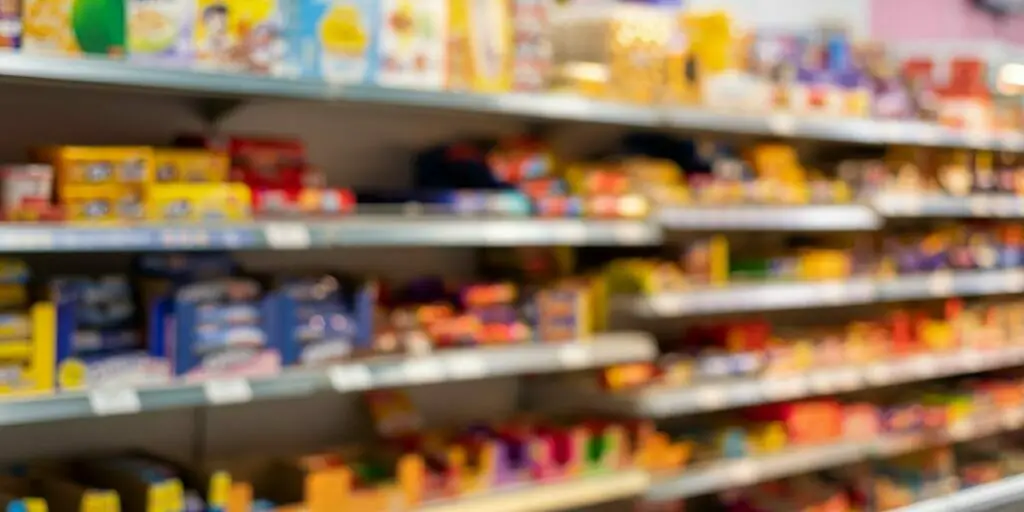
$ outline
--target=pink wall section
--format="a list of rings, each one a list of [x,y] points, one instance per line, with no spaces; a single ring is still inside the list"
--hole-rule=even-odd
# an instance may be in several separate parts
[[[897,41],[919,41],[923,39],[962,40],[1000,40],[1024,45],[1024,16],[1017,16],[998,23],[987,15],[973,8],[968,0],[871,0],[870,9],[870,21],[872,36],[878,39]]]

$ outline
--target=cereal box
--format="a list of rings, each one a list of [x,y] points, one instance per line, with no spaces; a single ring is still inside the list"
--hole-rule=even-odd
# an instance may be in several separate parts
[[[128,54],[132,60],[149,63],[190,64],[194,57],[194,39],[193,30],[196,19],[196,0],[127,0],[128,40]]]
[[[0,0],[0,48],[19,48],[21,44],[22,24],[21,0]]]
[[[239,71],[259,74],[282,75],[292,75],[297,73],[297,63],[289,62],[287,32],[289,20],[283,5],[286,0],[199,0],[195,36],[197,60],[200,66],[222,71]]]
[[[383,21],[379,39],[379,64],[376,75],[376,82],[383,86],[434,89],[444,88],[447,81],[448,16],[448,0],[380,0]]]
[[[92,54],[113,55],[124,55],[126,39],[126,9],[125,0],[24,0],[22,45],[25,52],[64,55]]]
[[[369,82],[377,63],[376,53],[377,41],[376,35],[381,24],[379,2],[375,0],[303,0],[297,25],[300,39],[296,49],[302,54],[296,58],[302,61],[303,75],[310,78],[323,79],[330,82],[353,83]]]

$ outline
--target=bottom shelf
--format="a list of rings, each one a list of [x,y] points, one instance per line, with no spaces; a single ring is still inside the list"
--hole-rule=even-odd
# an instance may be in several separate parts
[[[627,499],[641,495],[649,487],[650,479],[647,473],[638,470],[617,472],[563,482],[506,489],[500,491],[424,506],[420,510],[424,512],[551,512]]]
[[[993,512],[1012,505],[1014,506],[1005,510],[1024,510],[1024,492],[1024,475],[1018,475],[1006,479],[960,491],[950,495],[921,502],[898,510],[897,512]]]

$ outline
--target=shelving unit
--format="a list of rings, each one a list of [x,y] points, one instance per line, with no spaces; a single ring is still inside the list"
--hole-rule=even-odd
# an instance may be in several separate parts
[[[706,234],[880,232],[899,222],[959,219],[1024,219],[1024,198],[991,194],[952,196],[881,194],[848,204],[783,206],[701,205],[659,208],[647,219],[549,219],[492,215],[438,215],[413,205],[392,213],[363,208],[346,217],[265,219],[233,223],[157,224],[0,223],[0,253],[30,256],[55,252],[101,268],[110,254],[126,252],[243,251],[261,270],[311,266],[345,267],[366,251],[354,267],[369,273],[379,253],[418,270],[420,250],[438,250],[439,273],[473,273],[469,259],[452,254],[471,248],[559,246],[655,248],[676,235]],[[560,94],[488,94],[398,89],[143,66],[98,58],[64,59],[0,52],[0,88],[30,85],[34,94],[49,95],[64,88],[105,102],[119,97],[176,98],[172,110],[180,115],[156,133],[221,127],[272,132],[279,127],[282,103],[321,117],[298,128],[320,138],[322,154],[342,167],[360,166],[358,181],[383,183],[388,179],[330,143],[344,135],[358,140],[349,146],[377,144],[379,134],[350,123],[342,135],[335,112],[364,109],[430,116],[457,114],[467,118],[416,125],[396,116],[388,121],[415,134],[402,143],[418,146],[460,131],[463,120],[482,116],[501,133],[532,129],[524,121],[635,129],[680,130],[767,138],[865,145],[896,145],[1024,152],[1024,133],[974,133],[916,121],[800,117],[783,113],[760,115],[663,105],[627,105]],[[560,372],[573,377],[618,364],[656,362],[660,353],[653,333],[612,329],[587,339],[370,357],[315,370],[289,370],[272,377],[219,378],[154,387],[116,386],[0,400],[0,427],[10,427],[10,445],[23,444],[35,426],[57,422],[110,421],[110,432],[179,414],[166,430],[154,427],[154,447],[165,453],[186,448],[205,457],[216,441],[236,434],[206,435],[210,425],[237,427],[240,441],[256,446],[313,432],[365,434],[354,418],[366,416],[357,399],[366,391],[409,387],[445,413],[461,412],[460,421],[479,411],[482,419],[530,408],[524,388]],[[619,469],[425,503],[422,512],[545,512],[626,500],[657,503],[709,495],[764,482],[1017,430],[1024,426],[1024,408],[973,416],[949,427],[797,448],[762,456],[698,464],[670,474],[639,469]],[[660,385],[626,393],[563,388],[550,397],[584,411],[659,421],[808,398],[849,393],[1024,367],[1024,346],[936,351],[861,365],[842,365],[777,376],[731,377],[677,386]],[[788,310],[817,310],[963,297],[1015,296],[1024,293],[1024,267],[835,280],[788,282],[743,282],[647,296],[612,297],[609,313],[633,322],[688,321],[711,315],[749,315]],[[1015,477],[904,508],[903,512],[978,512],[1024,500],[1024,477]],[[161,112],[137,124],[159,127]],[[132,122],[119,127],[118,136],[135,135]],[[321,407],[325,398],[337,401],[337,410]],[[315,254],[300,263],[298,253]],[[61,109],[81,100],[65,100]]]

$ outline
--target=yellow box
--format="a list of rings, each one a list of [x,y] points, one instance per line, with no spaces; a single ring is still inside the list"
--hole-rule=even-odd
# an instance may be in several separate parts
[[[60,204],[64,207],[67,220],[72,221],[86,221],[141,220],[144,213],[142,187],[135,185],[101,184],[99,185],[66,185],[60,189],[59,194]]]
[[[452,36],[449,77],[449,87],[457,89],[470,89],[481,92],[503,92],[510,90],[512,82],[513,46],[512,6],[509,0],[495,0],[487,2],[475,2],[468,0],[452,0],[449,11]]]
[[[154,154],[154,181],[161,183],[176,182],[222,182],[227,181],[230,168],[229,160],[226,154],[204,150],[188,149],[155,149]]]
[[[154,171],[154,153],[152,148],[143,146],[130,147],[56,146],[42,149],[37,153],[37,157],[51,164],[54,167],[59,196],[63,187],[76,184],[100,185],[107,184],[144,184],[153,181]]]
[[[33,305],[25,316],[31,326],[31,331],[25,339],[10,339],[0,344],[0,358],[6,378],[0,380],[0,395],[34,394],[53,391],[55,383],[56,348],[56,314],[54,304],[47,302],[41,302]],[[17,370],[9,372],[9,368]],[[21,322],[20,318],[14,321]]]
[[[176,183],[153,185],[147,188],[145,204],[146,218],[153,221],[196,221],[245,220],[251,218],[251,193],[246,185],[235,183]]]

